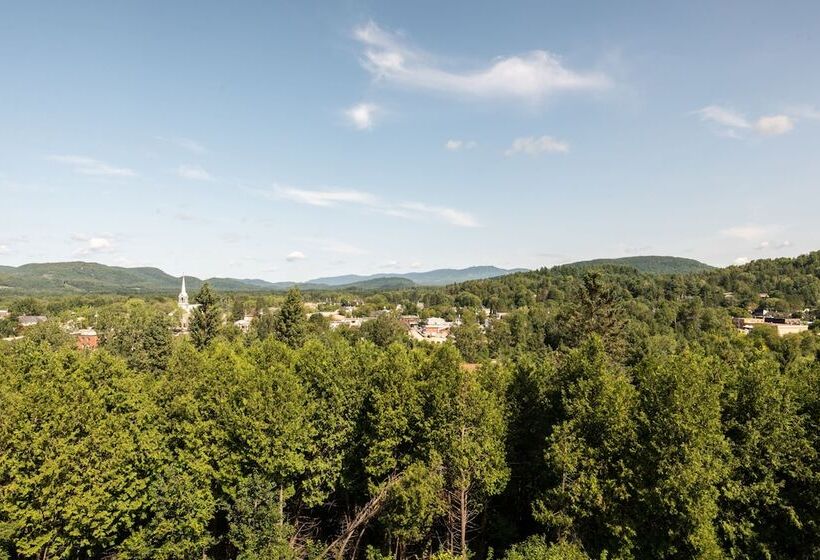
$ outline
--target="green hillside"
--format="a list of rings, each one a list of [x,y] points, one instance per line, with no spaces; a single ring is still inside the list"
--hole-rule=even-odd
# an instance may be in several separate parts
[[[412,287],[416,285],[413,281],[406,278],[396,277],[390,277],[388,278],[377,278],[356,282],[342,286],[334,287],[334,289],[345,290],[358,290],[379,291],[398,290]]]
[[[687,274],[706,271],[715,268],[709,265],[693,259],[669,256],[633,256],[618,258],[606,258],[575,262],[561,266],[590,268],[610,265],[619,266],[628,266],[643,272],[654,274]]]
[[[526,270],[527,269],[504,269],[493,266],[475,266],[462,269],[438,269],[424,272],[392,273],[387,273],[368,275],[347,275],[312,279],[308,283],[338,287],[343,286],[348,286],[365,281],[390,278],[398,278],[409,280],[414,284],[422,286],[440,286],[473,280],[477,280],[502,276]]]

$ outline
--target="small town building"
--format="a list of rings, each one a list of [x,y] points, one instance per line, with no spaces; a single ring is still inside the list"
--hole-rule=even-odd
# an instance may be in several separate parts
[[[446,336],[450,332],[451,323],[440,317],[431,317],[427,319],[422,328],[422,333],[426,336]]]
[[[246,315],[241,319],[233,322],[234,326],[238,327],[243,333],[247,333],[249,330],[253,320],[253,316]]]
[[[46,321],[48,317],[41,315],[22,315],[18,316],[18,325],[24,328],[36,325]]]
[[[97,332],[93,329],[87,328],[89,329],[81,329],[73,332],[72,335],[74,335],[76,339],[77,347],[80,350],[88,350],[97,348],[98,344],[98,337]]]
[[[418,325],[420,321],[420,317],[417,315],[402,315],[399,320],[404,325],[408,328],[414,327]]]
[[[178,296],[178,302],[177,306],[180,311],[180,327],[182,331],[187,331],[189,327],[190,317],[194,309],[198,308],[200,304],[191,304],[190,305],[186,288],[185,279],[184,275],[181,280],[181,290]]]
[[[0,320],[5,319],[10,317],[11,315],[8,309],[0,309]]]
[[[769,326],[774,327],[778,335],[782,337],[788,334],[793,334],[808,331],[809,325],[796,318],[786,318],[770,317],[754,316],[752,317],[733,318],[733,323],[740,332],[747,334],[753,329],[762,326]]]

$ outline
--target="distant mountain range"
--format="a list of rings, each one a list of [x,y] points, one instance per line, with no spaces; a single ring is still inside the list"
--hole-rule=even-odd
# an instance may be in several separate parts
[[[77,262],[37,263],[22,265],[18,267],[0,266],[0,290],[21,293],[177,293],[181,279],[152,267],[126,268],[79,261]],[[258,279],[211,278],[207,280],[215,290],[224,292],[285,290],[294,285],[306,290],[321,289],[373,291],[380,290],[393,290],[417,286],[440,286],[474,280],[493,278],[527,270],[523,269],[504,269],[492,266],[477,266],[461,269],[439,269],[425,272],[393,273],[366,275],[348,275],[317,278],[304,283],[284,282],[270,282]],[[643,272],[661,274],[676,274],[700,272],[714,268],[696,260],[664,256],[639,256],[583,261],[562,266],[582,267],[586,268],[607,265],[629,266]],[[188,290],[195,293],[204,281],[199,278],[186,276]]]
[[[528,270],[523,268],[509,269],[503,269],[492,266],[475,266],[463,269],[439,269],[426,272],[388,273],[365,275],[345,275],[341,276],[317,278],[309,281],[308,284],[321,284],[329,286],[344,286],[377,279],[394,278],[401,278],[409,280],[414,284],[425,286],[440,286],[472,280],[486,279]]]
[[[145,267],[129,268],[77,261],[78,262],[36,263],[22,265],[18,267],[0,266],[0,290],[5,291],[32,293],[174,293],[180,288],[181,278],[170,275],[157,268]],[[445,269],[404,274],[378,274],[367,276],[351,275],[316,279],[297,284],[300,288],[308,289],[392,290],[416,286],[438,286],[470,280],[491,278],[525,269],[507,270],[489,266],[479,266],[462,269]],[[270,282],[259,279],[208,278],[207,280],[215,290],[224,292],[285,290],[297,283],[291,282]],[[193,292],[199,289],[203,281],[197,277],[186,276],[187,289]]]

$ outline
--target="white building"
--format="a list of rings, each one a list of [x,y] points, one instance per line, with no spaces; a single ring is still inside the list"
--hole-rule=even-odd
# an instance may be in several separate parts
[[[198,308],[200,304],[190,304],[189,301],[185,283],[185,277],[182,276],[181,290],[178,296],[178,307],[180,311],[180,326],[183,331],[187,331],[189,327],[190,316],[194,309]]]
[[[232,323],[244,333],[248,332],[251,326],[253,320],[253,316],[246,315],[241,319],[237,320]]]

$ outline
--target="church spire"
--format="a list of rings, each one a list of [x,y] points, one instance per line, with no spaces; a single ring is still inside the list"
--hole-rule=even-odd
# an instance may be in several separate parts
[[[185,278],[183,275],[182,279],[181,290],[178,297],[178,303],[181,307],[183,305],[187,306],[188,302],[188,295],[186,289],[185,282]]]

